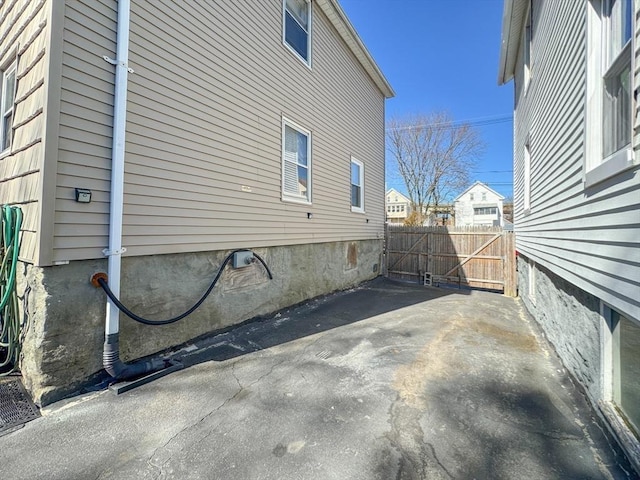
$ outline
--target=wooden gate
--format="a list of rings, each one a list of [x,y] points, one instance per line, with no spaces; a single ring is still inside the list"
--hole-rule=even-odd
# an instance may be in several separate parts
[[[386,275],[391,278],[416,281],[427,284],[452,284],[460,286],[498,290],[509,296],[516,296],[516,265],[514,236],[513,232],[491,227],[420,227],[388,226],[386,233]]]

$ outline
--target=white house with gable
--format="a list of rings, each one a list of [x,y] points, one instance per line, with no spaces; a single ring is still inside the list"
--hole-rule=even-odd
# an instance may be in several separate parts
[[[386,193],[386,214],[387,222],[393,224],[403,224],[407,218],[411,211],[411,202],[407,197],[391,187]]]
[[[504,226],[503,209],[503,205],[504,197],[490,188],[482,182],[477,181],[454,199],[455,218],[455,226]]]

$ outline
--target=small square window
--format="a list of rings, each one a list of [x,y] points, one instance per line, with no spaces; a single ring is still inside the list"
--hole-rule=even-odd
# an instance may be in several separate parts
[[[15,62],[2,72],[1,108],[0,143],[0,151],[4,152],[10,148],[12,139],[12,131],[14,112],[14,107],[16,88],[16,64]]]
[[[351,160],[351,209],[353,212],[364,213],[364,167],[363,163],[353,158]]]
[[[282,169],[283,181],[283,199],[305,203],[311,203],[311,133],[306,130],[283,118],[283,145],[282,160],[283,164]]]
[[[311,44],[310,40],[311,14],[311,3],[307,0],[284,0],[283,39],[284,43],[293,51],[308,65],[310,65],[310,48]]]

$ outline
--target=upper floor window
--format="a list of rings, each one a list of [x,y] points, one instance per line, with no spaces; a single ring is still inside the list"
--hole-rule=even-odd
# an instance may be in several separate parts
[[[310,132],[283,118],[283,164],[282,169],[283,181],[283,199],[307,203],[311,203],[311,134]]]
[[[470,201],[474,201],[474,195],[472,192],[470,195]]]
[[[588,11],[587,74],[586,142],[586,155],[585,182],[588,186],[609,178],[634,165],[634,158],[631,146],[633,120],[632,29],[633,0],[591,0]]]
[[[497,213],[497,207],[480,207],[478,208],[474,208],[474,214],[477,215],[496,215]]]
[[[603,11],[604,30],[603,35],[604,54],[603,71],[603,123],[602,127],[603,139],[603,156],[606,158],[630,144],[631,138],[631,108],[632,104],[631,49],[632,0],[609,0],[604,2]]]
[[[364,213],[364,167],[363,163],[353,158],[351,160],[351,210],[354,212]]]
[[[486,192],[483,192],[481,195],[481,197],[482,201],[486,201],[487,200],[487,196]]]
[[[310,48],[311,4],[309,0],[284,0],[283,39],[284,43],[288,46],[308,65],[310,65]]]
[[[2,72],[1,108],[0,143],[0,151],[4,152],[11,146],[12,136],[12,129],[14,113],[15,92],[16,80],[16,64],[15,62]]]

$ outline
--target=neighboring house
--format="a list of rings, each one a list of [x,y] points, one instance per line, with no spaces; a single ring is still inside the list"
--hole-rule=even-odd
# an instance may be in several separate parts
[[[386,210],[386,217],[389,224],[403,224],[411,212],[411,202],[408,198],[396,190],[392,188],[386,192],[386,200],[385,204]]]
[[[21,0],[0,4],[0,72],[2,79],[0,202],[22,206],[25,217],[20,255],[19,286],[29,320],[21,366],[25,383],[38,403],[45,404],[67,395],[101,369],[103,341],[119,334],[122,359],[130,361],[205,334],[374,277],[380,273],[384,227],[384,102],[394,93],[335,0],[301,0],[189,2],[128,0]],[[110,286],[119,283],[123,302],[139,315],[159,319],[173,316],[189,308],[207,288],[229,251],[243,248],[255,250],[271,268],[273,281],[258,262],[235,270],[229,265],[211,295],[194,314],[175,324],[159,328],[140,325],[121,315],[120,333],[113,333],[119,314],[109,301],[105,320],[105,293],[88,282],[94,272],[108,272]]]
[[[499,80],[501,84],[514,80],[515,92],[514,143],[514,208],[520,294],[528,311],[540,323],[569,371],[584,386],[588,397],[640,469],[640,111],[634,94],[640,87],[640,3],[629,0],[538,1],[505,0]]]
[[[504,226],[503,207],[503,203],[504,197],[490,188],[482,182],[477,181],[454,199],[455,217],[455,226]]]

